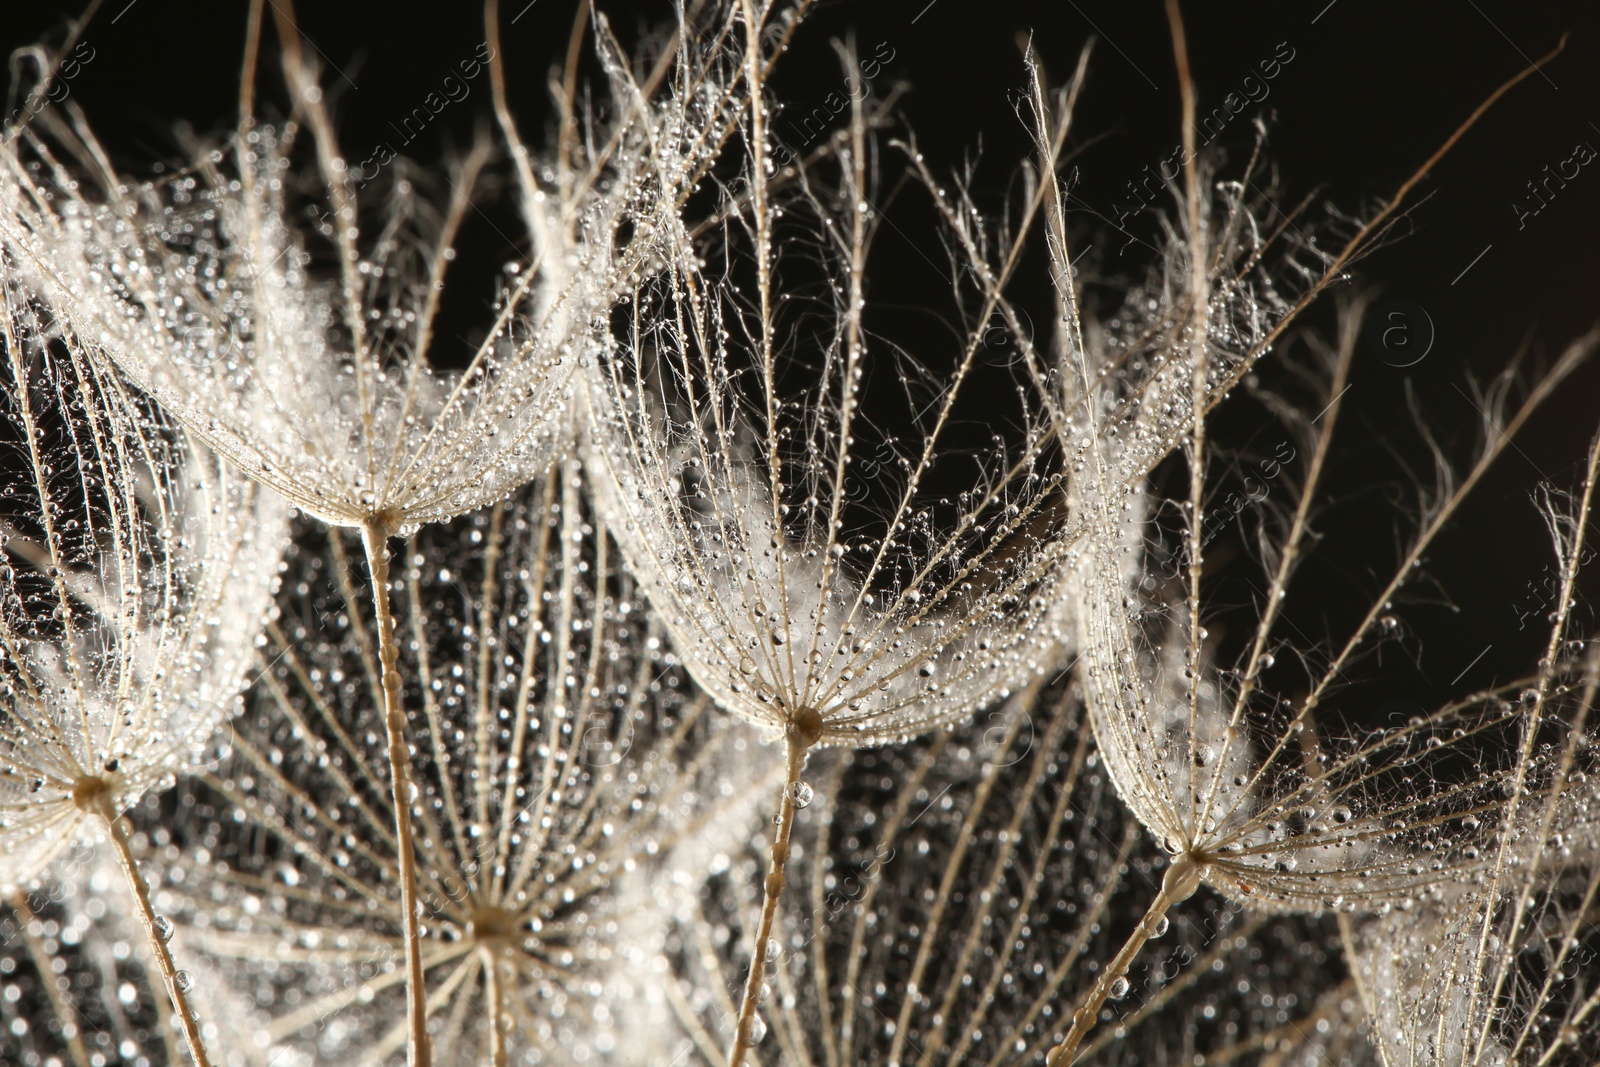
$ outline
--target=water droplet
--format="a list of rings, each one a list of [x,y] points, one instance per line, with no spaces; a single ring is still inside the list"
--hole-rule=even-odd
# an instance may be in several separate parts
[[[153,921],[153,926],[156,934],[161,941],[166,942],[170,941],[174,932],[173,924],[164,916],[156,916]]]
[[[812,802],[814,795],[814,789],[809,783],[802,781],[795,781],[790,788],[790,794],[795,808],[806,808]]]
[[[741,673],[747,676],[753,675],[757,671],[757,666],[753,658],[747,655],[741,657],[738,667]]]
[[[1130,987],[1130,981],[1124,976],[1119,976],[1111,985],[1109,995],[1111,1000],[1121,1000],[1128,994]]]
[[[187,970],[178,970],[173,977],[174,984],[178,991],[184,993],[188,992],[193,988],[194,982],[192,975]]]
[[[758,1013],[751,1016],[748,1033],[749,1044],[757,1045],[764,1039],[768,1031],[767,1023]]]
[[[1350,808],[1344,805],[1337,805],[1331,810],[1330,815],[1334,822],[1342,824],[1347,823],[1352,819],[1353,814]]]
[[[1168,932],[1170,925],[1169,919],[1165,916],[1161,916],[1154,925],[1151,930],[1151,938],[1157,938],[1161,937]]]

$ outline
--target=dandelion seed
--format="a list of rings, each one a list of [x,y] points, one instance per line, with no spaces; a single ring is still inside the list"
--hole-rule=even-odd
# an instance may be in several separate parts
[[[30,471],[24,491],[8,494],[4,579],[0,583],[0,681],[6,696],[0,704],[0,889],[15,890],[48,873],[88,827],[97,825],[109,835],[196,1064],[209,1062],[165,940],[171,926],[152,910],[148,886],[132,853],[125,811],[196,761],[218,725],[232,713],[270,597],[287,528],[287,511],[278,498],[243,481],[234,470],[153,417],[91,363],[76,337],[46,327],[38,307],[17,292],[8,276],[0,282],[0,334],[6,355],[4,435]]]
[[[1499,712],[1496,693],[1468,699],[1373,740],[1326,739],[1310,717],[1353,652],[1373,629],[1385,629],[1383,612],[1441,525],[1504,445],[1505,432],[1488,444],[1473,471],[1431,515],[1373,608],[1292,714],[1261,688],[1262,657],[1270,647],[1306,518],[1349,369],[1357,326],[1346,322],[1307,485],[1269,574],[1260,621],[1234,682],[1212,668],[1201,603],[1202,539],[1207,448],[1204,413],[1221,398],[1215,387],[1249,360],[1216,370],[1208,343],[1216,303],[1205,267],[1220,254],[1208,247],[1198,164],[1189,163],[1185,174],[1190,301],[1169,385],[1187,398],[1149,414],[1142,394],[1131,410],[1096,393],[1097,375],[1080,343],[1071,352],[1090,428],[1079,509],[1088,526],[1085,565],[1074,584],[1085,689],[1099,745],[1121,796],[1139,819],[1165,842],[1174,859],[1145,917],[1073,1015],[1073,1026],[1046,1059],[1051,1067],[1071,1060],[1113,986],[1165,912],[1205,882],[1251,905],[1339,911],[1388,906],[1469,873],[1482,861],[1482,839],[1466,832],[1439,839],[1432,828],[1476,811],[1501,809],[1522,773],[1512,761],[1481,762],[1465,781],[1423,792],[1400,788],[1422,773],[1431,780],[1455,752],[1446,737],[1459,725],[1475,746],[1516,733],[1518,718]],[[1180,602],[1138,607],[1142,575],[1130,572],[1128,559],[1145,541],[1141,527],[1148,504],[1140,478],[1176,426],[1146,434],[1147,448],[1124,459],[1126,434],[1100,444],[1101,411],[1136,420],[1176,412],[1188,422],[1185,585]],[[1593,341],[1575,344],[1509,423],[1518,427]],[[1192,120],[1194,100],[1176,2],[1168,4],[1187,115]],[[1309,299],[1359,248],[1393,204],[1361,230],[1307,295]],[[1282,838],[1267,828],[1285,811],[1293,814]],[[1053,418],[1068,426],[1074,409],[1062,403]]]
[[[723,62],[742,73],[748,154],[742,165],[749,200],[726,205],[727,213],[747,210],[755,296],[746,302],[731,280],[711,272],[689,226],[675,216],[660,218],[657,231],[671,243],[666,269],[636,287],[630,303],[644,312],[613,333],[609,353],[590,367],[588,395],[597,424],[585,454],[602,510],[694,679],[724,708],[783,734],[789,782],[798,781],[807,753],[818,746],[860,746],[897,741],[965,718],[1022,686],[1052,663],[1065,636],[1052,590],[1058,574],[1056,549],[1040,528],[1057,526],[1056,481],[1043,476],[1045,440],[1032,432],[1020,444],[998,440],[978,457],[978,475],[960,502],[930,500],[955,408],[976,368],[982,328],[961,343],[951,379],[917,402],[930,413],[923,438],[901,449],[884,440],[869,471],[856,442],[872,423],[862,395],[871,346],[863,324],[869,221],[867,124],[857,100],[837,189],[778,200],[767,189],[765,161],[775,148],[760,108],[768,59],[759,29],[747,28]],[[778,275],[784,265],[773,235],[780,208],[785,227],[806,227],[832,276],[834,332],[817,356],[785,347]],[[794,807],[787,787],[780,800],[766,912],[782,888]],[[872,536],[858,537],[846,522],[886,469],[895,471],[892,495],[871,519]],[[826,368],[814,388],[793,397],[782,392],[783,367],[815,359]],[[752,964],[740,1017],[749,1018],[764,967],[759,957]],[[761,18],[746,4],[737,10],[746,23]],[[743,1054],[737,1037],[727,1059],[735,1064]],[[993,306],[982,292],[963,297]]]

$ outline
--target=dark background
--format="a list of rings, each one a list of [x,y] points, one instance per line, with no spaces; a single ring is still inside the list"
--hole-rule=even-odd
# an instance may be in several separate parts
[[[1600,10],[1590,2],[1229,1],[1186,5],[1189,44],[1204,115],[1286,44],[1294,56],[1216,143],[1236,164],[1250,148],[1250,118],[1265,118],[1284,201],[1315,191],[1349,213],[1372,212],[1494,88],[1572,32],[1565,53],[1503,98],[1423,183],[1400,238],[1360,263],[1346,288],[1422,308],[1437,334],[1430,352],[1409,368],[1367,347],[1358,356],[1329,491],[1337,506],[1320,521],[1328,562],[1309,574],[1289,620],[1309,644],[1337,634],[1387,574],[1406,523],[1407,459],[1432,481],[1407,395],[1460,468],[1468,459],[1479,422],[1468,381],[1489,378],[1525,349],[1524,379],[1600,318],[1600,159],[1520,227],[1514,202],[1531,202],[1525,184],[1569,157],[1580,140],[1600,150]],[[1072,218],[1079,244],[1094,242],[1100,277],[1139,276],[1152,258],[1153,212],[1134,220],[1132,244],[1112,228],[1126,184],[1179,143],[1179,99],[1164,8],[1154,0],[1015,3],[987,0],[824,2],[799,32],[773,87],[792,115],[809,113],[844,81],[829,40],[853,31],[861,54],[888,55],[873,91],[906,83],[899,109],[936,172],[947,174],[975,158],[978,194],[1000,205],[1030,144],[1014,107],[1024,82],[1018,37],[1030,31],[1052,77],[1064,79],[1087,40],[1097,41],[1075,125]],[[1569,381],[1522,435],[1428,559],[1428,574],[1450,601],[1419,585],[1396,609],[1405,626],[1392,656],[1386,649],[1363,700],[1423,702],[1529,670],[1543,643],[1540,579],[1552,556],[1529,494],[1541,480],[1572,488],[1600,414],[1600,375],[1591,364]],[[69,82],[71,100],[84,109],[122,166],[136,175],[179,154],[175,123],[221,139],[234,121],[246,3],[207,0],[107,0],[84,34],[93,55]],[[484,40],[478,5],[327,0],[299,5],[302,28],[323,58],[347,157],[358,161]],[[574,0],[503,0],[503,40],[516,110],[529,143],[541,142],[549,115],[546,79],[566,48]],[[904,302],[940,279],[928,272],[944,260],[925,214],[890,203],[873,266],[875,296]],[[512,206],[486,195],[467,239],[483,283],[455,290],[442,333],[462,338],[483,318],[493,272],[520,253]],[[490,117],[486,74],[404,151],[433,164]],[[61,41],[81,2],[7,3],[0,47]],[[1222,411],[1218,439],[1269,452],[1260,409],[1242,401]],[[669,6],[602,1],[598,6],[625,40],[670,18]],[[1306,324],[1332,336],[1332,304]]]

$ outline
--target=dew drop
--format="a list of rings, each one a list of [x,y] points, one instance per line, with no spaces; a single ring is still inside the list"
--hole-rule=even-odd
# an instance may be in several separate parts
[[[814,798],[814,789],[809,783],[802,781],[795,781],[790,788],[790,795],[795,808],[807,808]]]
[[[178,991],[184,993],[188,992],[193,988],[194,982],[192,975],[187,970],[178,970],[173,977],[174,984]]]
[[[170,941],[174,933],[174,928],[172,923],[164,916],[156,916],[153,921],[153,927],[156,934],[162,942],[166,942]]]
[[[1109,995],[1111,1000],[1121,1000],[1128,994],[1130,987],[1130,981],[1124,976],[1120,976],[1111,984]]]

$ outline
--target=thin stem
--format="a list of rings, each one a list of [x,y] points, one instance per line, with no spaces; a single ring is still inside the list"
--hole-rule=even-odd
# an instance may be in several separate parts
[[[504,1028],[506,1021],[502,1012],[500,983],[497,969],[498,963],[495,951],[487,946],[480,950],[485,985],[484,995],[487,1007],[487,1022],[490,1035],[490,1056],[493,1067],[508,1067],[508,1058]]]
[[[1047,1067],[1069,1063],[1087,1033],[1091,1029],[1117,981],[1123,977],[1134,959],[1172,907],[1191,896],[1200,884],[1201,866],[1191,855],[1183,854],[1173,859],[1164,876],[1161,888],[1145,914],[1111,963],[1102,970],[1087,998],[1074,1014],[1072,1027],[1062,1042],[1049,1052],[1046,1059]]]
[[[245,50],[241,73],[239,130],[242,135],[254,124],[254,104],[260,40],[264,7],[263,0],[251,0],[247,17],[247,30]],[[241,136],[239,146],[241,154],[246,150],[245,139]],[[240,168],[243,173],[250,174],[249,168]]]
[[[792,724],[785,732],[786,774],[768,873],[764,882],[762,911],[752,949],[752,957],[734,1039],[727,1061],[727,1067],[741,1067],[746,1052],[752,1047],[751,1033],[764,976],[769,941],[778,903],[785,886],[785,868],[789,855],[795,809],[794,786],[799,780],[806,752],[812,743]]]
[[[530,154],[520,136],[507,101],[505,71],[500,38],[499,0],[486,0],[485,9],[486,42],[490,50],[489,70],[493,108],[511,154],[524,200],[524,215],[529,226],[534,230],[535,248],[534,258],[543,260],[539,253],[549,247],[551,239],[545,224],[546,215],[536,207],[541,189],[530,162]],[[570,99],[563,102],[563,111],[571,107]],[[581,11],[587,12],[587,5],[579,5]],[[564,156],[566,141],[564,136],[562,142]]]
[[[185,990],[177,981],[178,972],[166,940],[158,933],[155,913],[149,894],[148,884],[140,873],[131,847],[127,821],[120,817],[112,805],[110,790],[98,790],[91,801],[92,810],[106,823],[119,861],[138,908],[139,917],[168,993],[180,1022],[191,1057],[196,1067],[211,1067],[202,1039],[198,1022],[188,1002]]]
[[[428,1067],[432,1059],[426,1030],[427,1018],[426,995],[420,943],[418,890],[411,819],[411,782],[405,715],[401,705],[401,685],[390,600],[388,540],[389,528],[382,520],[373,517],[362,528],[363,545],[371,574],[379,649],[395,823],[405,947],[408,1042],[407,1067]]]

